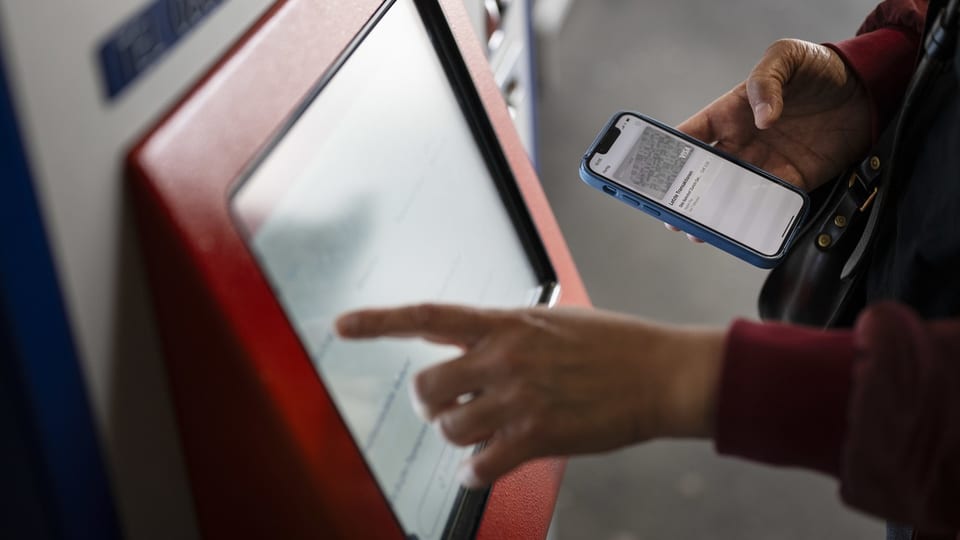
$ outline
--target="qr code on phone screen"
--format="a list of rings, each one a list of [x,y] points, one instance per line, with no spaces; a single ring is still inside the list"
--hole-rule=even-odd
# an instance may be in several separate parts
[[[645,127],[626,158],[617,169],[614,176],[619,181],[631,184],[644,194],[660,199],[664,197],[692,153],[692,146],[672,136],[650,127]]]

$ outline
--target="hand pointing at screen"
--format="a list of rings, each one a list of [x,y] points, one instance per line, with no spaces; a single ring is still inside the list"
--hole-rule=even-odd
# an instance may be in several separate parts
[[[461,471],[463,483],[471,487],[489,483],[526,460],[537,457],[603,451],[662,436],[710,436],[725,331],[660,325],[623,315],[576,309],[481,310],[452,306],[424,305],[384,310],[367,310],[343,316],[336,325],[344,338],[404,336],[460,346],[461,356],[423,371],[415,377],[413,395],[426,420],[434,421],[447,439],[462,446],[488,440],[490,445],[467,461]],[[681,124],[679,129],[808,190],[828,180],[864,150],[870,139],[870,111],[864,90],[839,57],[827,47],[796,40],[774,42],[745,81]]]
[[[709,437],[712,431],[713,404],[722,353],[723,329],[695,329],[656,325],[633,317],[583,309],[482,310],[458,306],[426,305],[353,312],[340,317],[335,325],[342,338],[411,337],[461,347],[460,356],[420,371],[412,381],[415,406],[426,420],[434,423],[451,443],[463,446],[489,440],[489,444],[460,467],[460,481],[468,487],[485,486],[530,458],[610,450],[656,437]]]

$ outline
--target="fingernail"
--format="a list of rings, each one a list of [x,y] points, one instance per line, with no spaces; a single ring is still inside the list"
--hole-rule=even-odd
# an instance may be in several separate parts
[[[338,333],[342,336],[348,336],[356,332],[359,326],[359,316],[353,314],[349,314],[340,317],[335,321],[335,327]]]
[[[417,416],[425,422],[429,422],[424,405],[422,403],[415,395],[411,394],[410,399],[411,404],[412,408]]]
[[[410,378],[408,385],[408,393],[410,400],[411,406],[417,416],[426,422],[430,422],[427,416],[425,407],[417,395],[413,383],[413,378]]]
[[[469,463],[464,463],[458,469],[456,475],[456,481],[463,486],[469,488],[474,488],[479,487],[482,485],[475,473],[473,466]]]
[[[768,120],[772,114],[772,107],[769,103],[763,102],[758,104],[754,107],[755,121],[758,128],[763,124],[765,125],[767,120]]]

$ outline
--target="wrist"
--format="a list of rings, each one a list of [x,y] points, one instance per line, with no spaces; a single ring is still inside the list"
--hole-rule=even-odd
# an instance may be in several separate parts
[[[920,33],[904,27],[890,27],[877,29],[840,42],[825,44],[838,55],[862,85],[869,105],[872,129],[872,140],[876,140],[879,132],[893,116],[899,106],[901,99],[915,67],[920,43]]]
[[[705,328],[678,330],[676,337],[676,350],[679,354],[674,359],[675,367],[672,382],[668,387],[668,420],[666,424],[665,435],[669,437],[692,438],[710,438],[713,434],[717,399],[722,368],[726,333],[723,329]]]

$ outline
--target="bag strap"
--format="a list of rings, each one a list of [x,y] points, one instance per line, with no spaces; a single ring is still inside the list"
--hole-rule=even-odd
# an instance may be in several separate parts
[[[858,243],[845,263],[840,279],[845,279],[859,271],[876,235],[881,215],[896,176],[895,172],[902,149],[902,139],[906,124],[912,115],[917,103],[925,94],[935,77],[950,63],[955,52],[960,21],[960,0],[950,0],[949,4],[938,14],[927,35],[923,45],[923,55],[908,85],[900,111],[892,124],[893,128],[887,130],[868,156],[853,172],[848,180],[849,195],[857,204],[858,211],[863,212],[869,209],[870,213]],[[886,165],[880,160],[880,156],[888,156]],[[822,246],[818,235],[818,246],[825,248],[831,245]],[[822,234],[831,234],[825,230]]]

